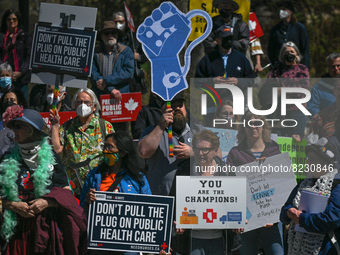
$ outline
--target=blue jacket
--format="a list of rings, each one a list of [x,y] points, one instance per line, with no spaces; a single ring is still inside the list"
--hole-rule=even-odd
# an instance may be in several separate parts
[[[120,90],[123,93],[129,93],[129,80],[133,78],[134,70],[134,56],[132,50],[128,47],[124,45],[118,43],[118,53],[119,55],[114,64],[113,71],[112,75],[105,76],[107,77],[102,76],[101,69],[101,64],[99,60],[99,54],[107,54],[103,48],[99,48],[94,55],[94,60],[92,66],[92,77],[95,82],[102,79],[106,82],[107,86],[104,92],[108,94],[114,89]]]
[[[330,231],[335,231],[336,238],[339,243],[340,238],[339,234],[340,220],[340,185],[338,185],[331,191],[331,196],[329,202],[324,212],[311,214],[307,213],[301,213],[299,217],[299,222],[300,226],[306,229],[307,231],[322,234],[326,234],[319,255],[326,255],[337,254],[335,248],[327,234]],[[288,224],[292,221],[287,215],[288,210],[293,207],[292,203],[297,193],[299,185],[297,185],[292,192],[289,197],[287,201],[281,210],[280,219],[284,224]]]
[[[334,103],[335,103],[336,98],[331,89],[332,85],[328,84],[323,81],[319,82],[321,83],[316,84],[313,88],[311,92],[311,98],[308,103],[307,105],[307,109],[311,112],[312,116],[319,112],[323,109],[330,106]]]
[[[141,184],[134,179],[127,173],[125,171],[121,171],[118,175],[118,176],[124,173],[126,174],[124,176],[118,185],[119,191],[119,192],[123,193],[140,194],[145,194],[152,195],[151,190],[148,182],[144,174],[142,176],[142,184]],[[90,188],[97,189],[95,190],[100,191],[101,180],[101,173],[97,172],[98,168],[98,166],[90,171],[84,183],[80,199],[80,202],[81,206],[84,206],[86,202],[86,195],[89,191]]]

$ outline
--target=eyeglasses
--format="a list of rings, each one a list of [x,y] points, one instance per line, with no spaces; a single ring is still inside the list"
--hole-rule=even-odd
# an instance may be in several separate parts
[[[116,34],[116,32],[112,30],[113,31],[105,31],[104,34],[105,36],[114,35]]]
[[[7,18],[6,21],[10,21],[17,22],[18,20],[18,18]]]
[[[264,123],[263,122],[263,121],[258,120],[254,120],[252,121],[248,121],[248,125],[250,125],[246,127],[250,128],[258,128],[262,127]]]
[[[184,104],[184,101],[176,101],[171,104],[171,108],[176,109],[178,106],[178,108],[182,108]]]
[[[86,101],[76,100],[75,104],[78,105],[82,104],[83,103],[88,106],[91,106],[92,104],[92,102],[90,101]]]
[[[202,152],[204,155],[209,153],[211,151],[216,149],[212,148],[198,147],[193,147],[194,152],[197,153]]]
[[[110,144],[106,143],[105,142],[103,149],[103,151],[111,151],[118,148],[116,148],[116,147]]]
[[[333,70],[340,69],[340,65],[329,65],[329,68]]]

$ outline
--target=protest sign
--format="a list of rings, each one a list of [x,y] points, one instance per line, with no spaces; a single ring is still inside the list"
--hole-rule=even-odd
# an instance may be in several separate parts
[[[79,77],[86,78],[91,75],[92,63],[96,33],[96,31],[90,30],[90,31],[75,29],[50,26],[36,25],[34,33],[32,51],[30,62],[30,67],[33,72],[40,72],[45,71],[45,72],[69,74]]]
[[[97,200],[90,204],[88,220],[88,248],[96,250],[128,251],[152,253],[158,254],[161,250],[165,250],[168,254],[170,250],[169,246],[170,242],[173,216],[173,197],[155,196],[146,195],[103,192],[95,192]]]
[[[190,67],[191,58],[190,54],[192,50],[210,34],[212,27],[212,20],[207,12],[200,10],[192,10],[185,14],[180,11],[172,2],[163,2],[159,7],[154,10],[150,16],[148,16],[138,28],[136,36],[142,45],[143,50],[145,54],[151,62],[151,91],[159,96],[165,101],[170,101],[180,92],[188,88],[186,76],[189,71]],[[197,16],[203,16],[207,21],[207,27],[203,35],[198,38],[191,43],[186,50],[184,56],[184,66],[182,66],[179,56],[179,54],[185,46],[188,38],[191,32],[191,19]]]
[[[87,78],[90,74],[91,70],[95,41],[96,31],[94,30],[96,22],[97,9],[93,8],[77,6],[46,3],[41,3],[40,7],[39,20],[36,26],[30,62],[32,70],[31,82],[41,84],[51,84],[60,85],[68,87],[83,88],[87,88]]]
[[[281,153],[283,153],[288,152],[291,159],[291,163],[297,170],[295,173],[297,179],[304,179],[305,175],[303,171],[305,167],[306,163],[306,159],[305,148],[307,144],[307,140],[303,139],[300,143],[296,142],[293,138],[283,137],[277,137],[277,142],[279,145]]]
[[[296,185],[295,177],[288,153],[267,157],[264,161],[257,161],[237,167],[236,174],[238,176],[247,176],[247,215],[248,223],[245,227],[245,232],[262,227],[269,223],[274,223],[278,222],[281,209],[293,189]]]
[[[62,125],[67,121],[76,117],[77,115],[75,111],[68,111],[66,112],[60,112],[58,113],[60,118],[60,123],[58,124]],[[49,128],[51,128],[51,124],[49,118],[49,112],[40,112],[40,115],[43,117],[44,121]]]
[[[137,93],[122,93],[122,99],[119,103],[115,103],[114,100],[110,99],[110,95],[101,95],[101,118],[106,120],[110,122],[119,122],[136,121],[138,114],[142,107],[142,100],[141,93],[139,92]]]
[[[210,130],[216,134],[219,138],[220,143],[220,147],[222,154],[222,160],[225,161],[226,161],[230,149],[236,145],[236,136],[237,132],[236,130],[228,129],[212,128],[206,127],[206,129]]]
[[[202,229],[215,229],[238,228],[244,227],[246,218],[245,219],[246,207],[246,178],[242,177],[211,177],[203,176],[205,177],[176,176],[176,214],[177,228]]]

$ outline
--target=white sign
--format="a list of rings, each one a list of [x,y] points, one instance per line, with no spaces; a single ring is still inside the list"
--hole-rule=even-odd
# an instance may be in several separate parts
[[[176,214],[177,228],[194,229],[215,229],[238,228],[244,227],[246,219],[245,215],[246,211],[246,177],[201,177],[177,176],[176,182]]]
[[[292,168],[290,158],[288,153],[280,154],[267,158],[263,161],[257,161],[237,167],[236,172],[236,176],[247,176],[247,215],[248,223],[245,228],[245,232],[265,226],[266,224],[279,222],[279,217],[281,209],[296,184],[295,176]]]

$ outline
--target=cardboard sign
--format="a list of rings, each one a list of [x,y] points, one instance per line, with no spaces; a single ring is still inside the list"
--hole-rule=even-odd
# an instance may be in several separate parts
[[[73,75],[79,77],[87,78],[91,75],[92,63],[96,35],[96,31],[90,31],[75,29],[50,26],[46,26],[36,25],[34,33],[32,51],[30,62],[30,67],[33,72],[40,72],[42,71],[54,73],[60,73]]]
[[[110,122],[121,122],[136,121],[138,114],[142,107],[142,100],[141,93],[139,92],[137,93],[122,93],[122,100],[118,103],[114,103],[112,99],[110,99],[110,95],[101,95],[101,118],[106,120]]]
[[[136,37],[141,44],[144,52],[150,61],[151,65],[151,91],[159,96],[165,101],[170,101],[180,92],[188,88],[188,84],[186,78],[190,68],[191,56],[191,51],[210,34],[212,27],[212,20],[208,13],[201,10],[192,10],[185,14],[180,11],[172,2],[163,2],[159,7],[154,10],[151,15],[146,18],[137,30]],[[207,21],[207,27],[203,35],[192,42],[187,48],[184,55],[184,66],[182,66],[179,56],[179,54],[186,45],[189,36],[191,32],[191,19],[197,16],[203,16]]]
[[[88,248],[95,250],[128,251],[152,253],[158,254],[161,250],[165,250],[168,254],[170,251],[170,243],[173,214],[173,197],[155,196],[134,194],[130,194],[107,192],[95,192],[97,200],[90,204],[88,220]]]
[[[245,232],[262,227],[269,223],[274,223],[279,222],[279,217],[281,209],[293,189],[296,185],[295,177],[288,153],[283,154],[279,154],[268,158],[263,161],[257,161],[237,167],[236,176],[247,176],[247,214],[248,224],[244,227]]]
[[[263,36],[264,34],[262,29],[257,18],[255,13],[254,12],[250,12],[249,16],[248,27],[249,25],[250,35],[250,41],[252,41]]]
[[[194,229],[216,229],[239,228],[244,227],[246,219],[246,177],[207,177],[176,176],[176,214],[177,228]]]
[[[67,112],[60,112],[58,113],[60,117],[60,125],[61,125],[70,119],[72,119],[76,117],[77,115],[75,111],[69,111]],[[40,115],[43,117],[44,121],[49,128],[51,128],[51,124],[49,120],[49,112],[40,112]]]

